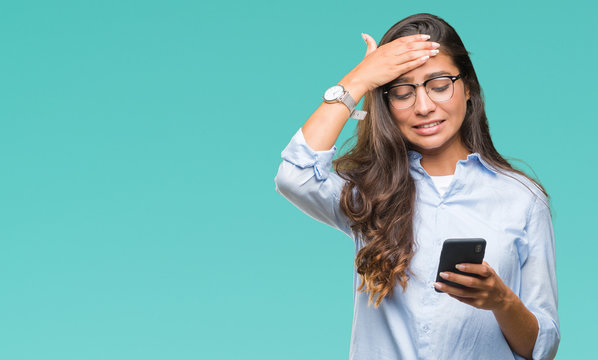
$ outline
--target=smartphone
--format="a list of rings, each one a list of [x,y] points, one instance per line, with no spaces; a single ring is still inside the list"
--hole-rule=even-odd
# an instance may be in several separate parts
[[[482,264],[484,257],[486,244],[486,240],[481,238],[456,238],[452,239],[446,239],[443,244],[438,267],[436,282],[441,282],[453,286],[461,288],[465,288],[465,286],[443,279],[439,274],[446,271],[469,276],[480,277],[476,274],[466,273],[458,270],[455,266],[461,263],[467,263]],[[433,288],[438,292],[444,292],[435,288]]]

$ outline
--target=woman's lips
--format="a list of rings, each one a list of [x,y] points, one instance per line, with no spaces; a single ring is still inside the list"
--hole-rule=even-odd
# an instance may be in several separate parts
[[[445,120],[441,120],[439,121],[420,126],[414,126],[413,128],[415,132],[421,135],[432,135],[436,133],[441,130],[444,125]]]

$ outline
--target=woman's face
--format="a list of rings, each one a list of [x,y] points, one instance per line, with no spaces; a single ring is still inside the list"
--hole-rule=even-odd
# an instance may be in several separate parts
[[[454,91],[451,100],[436,103],[429,98],[423,85],[416,88],[416,99],[414,104],[409,108],[398,110],[389,104],[389,110],[404,137],[412,146],[416,150],[423,154],[451,149],[455,146],[463,148],[459,133],[460,128],[466,114],[466,102],[470,98],[469,92],[465,87],[462,77],[454,82]],[[449,56],[441,52],[429,59],[422,65],[400,76],[406,79],[396,83],[420,83],[430,78],[430,74],[440,72],[447,72],[439,75],[458,75],[459,71]],[[421,125],[437,122],[441,122],[433,127],[422,128]]]

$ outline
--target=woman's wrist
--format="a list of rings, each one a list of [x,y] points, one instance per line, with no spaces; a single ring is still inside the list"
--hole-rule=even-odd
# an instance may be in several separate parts
[[[356,105],[358,103],[368,90],[366,85],[358,79],[357,79],[350,75],[348,75],[340,79],[339,84],[343,86],[349,93],[354,100]]]
[[[496,313],[502,313],[502,314],[510,312],[514,308],[520,303],[520,299],[517,296],[511,289],[507,287],[503,296],[498,302],[498,306],[494,309],[492,311]]]

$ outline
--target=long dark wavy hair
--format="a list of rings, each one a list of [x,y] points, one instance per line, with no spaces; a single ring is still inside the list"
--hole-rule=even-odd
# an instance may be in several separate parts
[[[398,280],[404,292],[410,277],[408,269],[415,251],[413,221],[416,187],[409,171],[408,152],[411,146],[403,137],[390,113],[387,100],[383,94],[386,86],[381,86],[365,94],[363,108],[367,113],[365,119],[358,122],[355,134],[349,141],[358,138],[353,148],[333,162],[335,170],[346,182],[342,190],[340,202],[341,208],[351,221],[354,234],[361,234],[365,244],[358,252],[355,259],[356,269],[361,279],[359,292],[369,292],[368,305],[375,301],[375,309],[386,296],[392,297],[394,287]],[[437,16],[425,13],[410,16],[396,23],[385,34],[377,46],[383,45],[401,37],[420,33],[431,35],[430,41],[441,43],[440,51],[451,57],[463,77],[464,83],[470,91],[465,117],[460,130],[461,139],[469,152],[478,152],[486,162],[502,173],[516,173],[528,178],[546,195],[546,191],[539,183],[522,172],[513,168],[495,149],[489,131],[482,91],[467,50],[453,27]]]

